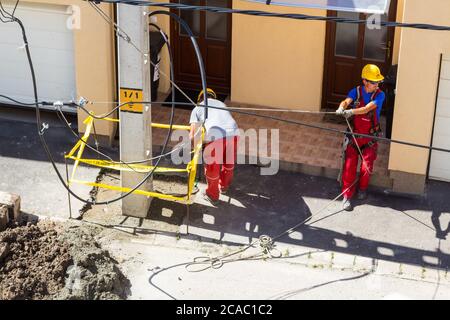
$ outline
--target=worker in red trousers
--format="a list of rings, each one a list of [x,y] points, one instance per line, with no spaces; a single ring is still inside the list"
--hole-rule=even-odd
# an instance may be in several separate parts
[[[379,121],[382,108],[385,98],[385,94],[379,89],[379,85],[384,79],[378,67],[372,64],[367,64],[362,71],[362,85],[352,89],[345,100],[341,102],[339,107],[336,111],[337,115],[342,115],[349,120],[353,132],[363,134],[370,135],[375,137],[381,135],[381,129]],[[364,200],[367,196],[367,190],[377,155],[377,140],[369,137],[360,137],[347,134],[345,149],[345,159],[343,167],[342,180],[342,185],[343,199],[342,208],[347,211],[353,210],[353,206],[351,200],[355,193],[358,185],[358,192],[357,199]],[[355,183],[357,171],[358,161],[361,156],[360,151],[362,155],[360,171],[359,183]]]
[[[203,194],[203,198],[212,204],[217,206],[220,193],[226,193],[232,183],[237,153],[237,147],[239,130],[236,122],[224,103],[217,99],[216,93],[208,87],[206,95],[208,106],[207,117],[205,121],[205,107],[203,107],[205,99],[203,89],[199,94],[197,102],[199,105],[192,110],[190,120],[191,127],[190,134],[192,140],[203,124],[205,128],[205,142],[203,156],[207,186],[206,190]]]

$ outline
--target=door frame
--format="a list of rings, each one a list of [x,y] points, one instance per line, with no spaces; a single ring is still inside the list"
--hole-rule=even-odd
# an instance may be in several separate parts
[[[226,84],[218,84],[213,81],[209,81],[207,71],[207,64],[205,50],[206,45],[204,43],[207,39],[200,39],[196,38],[200,49],[205,66],[207,77],[207,81],[208,85],[214,87],[215,92],[219,94],[228,95],[231,93],[231,71],[232,67],[231,63],[232,51],[232,22],[233,20],[231,15],[227,14],[228,17],[229,15],[227,33],[228,34],[227,47],[226,64],[228,65],[228,69],[226,73]],[[174,59],[173,58],[175,78],[176,83],[182,88],[193,90],[198,90],[202,87],[194,85],[195,80],[180,80],[180,65],[179,46],[180,46],[178,34],[180,26],[178,24],[174,19],[171,19],[170,24],[170,39],[176,39],[172,44]],[[200,23],[201,32],[204,33],[206,27],[202,17]],[[178,9],[173,8],[169,10],[175,14],[178,14]],[[227,0],[231,9],[233,4],[232,0]],[[179,0],[170,0],[171,3],[179,3]],[[202,16],[207,13],[204,11],[199,11]]]

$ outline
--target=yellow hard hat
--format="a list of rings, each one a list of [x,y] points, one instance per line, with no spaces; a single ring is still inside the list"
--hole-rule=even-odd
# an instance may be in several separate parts
[[[207,94],[211,95],[215,100],[217,97],[216,93],[211,89],[209,88],[207,88]],[[204,94],[204,90],[202,90],[199,94],[197,99],[197,103],[200,103],[203,98]]]
[[[362,72],[362,76],[360,76],[364,79],[375,82],[380,82],[384,80],[384,76],[382,75],[380,70],[379,67],[373,64],[368,64],[363,68]]]

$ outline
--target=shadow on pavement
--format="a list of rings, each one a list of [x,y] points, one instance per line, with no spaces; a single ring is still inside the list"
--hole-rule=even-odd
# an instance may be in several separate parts
[[[16,113],[16,110],[12,113],[3,107],[0,111],[0,141],[0,156],[3,157],[42,161],[49,161],[41,143],[37,130],[34,113],[32,110],[28,110]],[[68,153],[73,147],[78,140],[68,129],[64,123],[60,121],[55,113],[41,111],[42,122],[48,123],[49,127],[44,132],[44,137],[56,162],[60,163],[64,163],[64,153]],[[78,134],[77,123],[77,118],[73,115],[66,115],[69,122],[73,130]],[[100,148],[101,151],[115,158],[118,156],[118,151],[111,148]],[[92,157],[96,158],[96,154],[86,147],[84,155],[87,157]],[[92,137],[88,142],[94,147],[94,141]]]
[[[450,212],[450,184],[442,182],[428,181],[426,198],[420,199],[388,195],[381,192],[372,192],[364,204],[357,204],[354,212],[341,212],[339,200],[324,213],[301,226],[293,233],[278,238],[277,242],[362,256],[371,258],[430,267],[448,268],[450,264],[450,242],[446,239],[450,231],[450,224],[448,220]],[[221,203],[217,208],[195,203],[190,208],[190,226],[203,230],[200,236],[212,240],[240,244],[252,242],[263,234],[276,237],[309,217],[340,193],[339,184],[333,180],[296,173],[280,171],[276,176],[260,176],[258,167],[242,165],[237,168],[234,184],[229,194],[221,197]],[[47,157],[40,143],[35,122],[0,118],[0,157],[48,161]],[[77,140],[58,119],[55,114],[43,113],[43,120],[51,125],[45,133],[45,137],[57,162],[64,162],[64,152],[68,152]],[[186,206],[179,204],[155,199],[152,205],[150,219],[178,226],[182,225],[186,215]],[[72,117],[73,127],[76,128],[76,120]],[[86,156],[92,156],[86,149]],[[118,150],[106,150],[114,153]]]
[[[370,258],[434,268],[448,268],[450,264],[450,247],[447,241],[439,250],[436,242],[450,232],[436,227],[443,213],[450,213],[450,206],[444,194],[450,194],[450,184],[430,182],[427,197],[422,199],[388,195],[378,191],[372,192],[365,203],[357,205],[354,212],[340,211],[340,199],[326,211],[296,229],[294,233],[280,237],[275,242],[361,256]],[[226,243],[245,244],[250,243],[263,234],[273,238],[308,218],[340,193],[338,182],[329,179],[288,172],[280,172],[275,176],[260,176],[257,167],[241,166],[237,170],[233,188],[227,196],[221,196],[220,206],[213,207],[195,203],[190,206],[190,234],[214,241],[221,241]],[[156,210],[151,211],[149,218],[179,225],[186,214],[186,207],[180,204],[158,200]],[[160,216],[163,208],[169,208],[174,213],[171,217]],[[397,231],[405,228],[405,235]]]

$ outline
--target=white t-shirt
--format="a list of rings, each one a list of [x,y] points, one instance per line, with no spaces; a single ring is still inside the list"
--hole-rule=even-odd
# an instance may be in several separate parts
[[[227,137],[239,136],[239,132],[237,124],[228,110],[222,110],[214,108],[208,108],[208,118],[206,119],[205,126],[206,130],[205,141],[212,141]],[[190,124],[195,123],[200,123],[204,121],[205,115],[205,107],[197,107],[192,110],[190,120]],[[222,102],[218,100],[214,99],[208,98],[208,106],[211,106],[223,109],[227,109],[227,106]],[[204,105],[204,100],[199,104]]]

